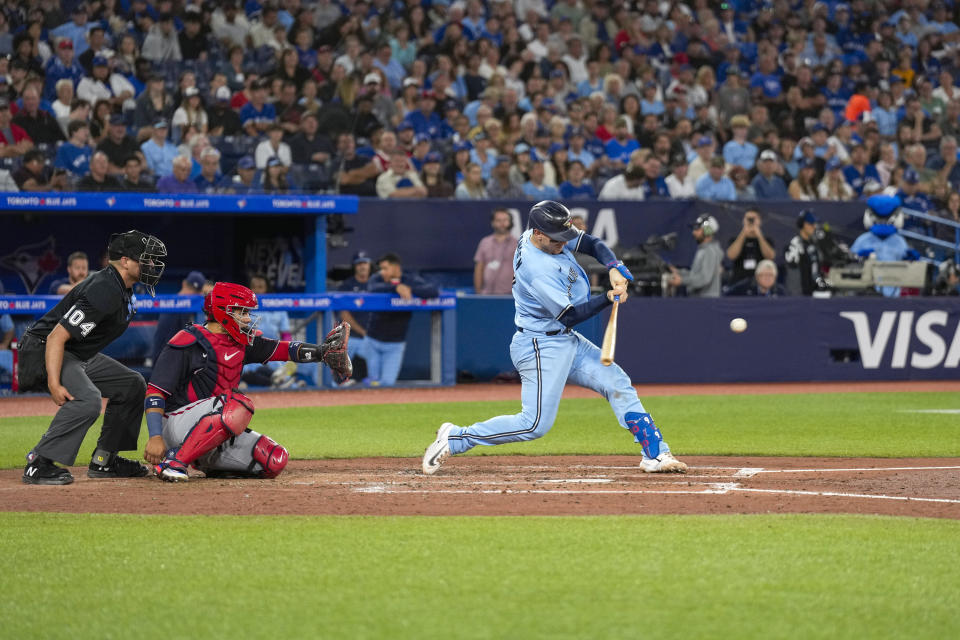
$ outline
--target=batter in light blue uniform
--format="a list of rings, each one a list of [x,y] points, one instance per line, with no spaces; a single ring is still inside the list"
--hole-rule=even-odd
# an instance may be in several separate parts
[[[521,237],[515,254],[513,294],[516,308],[515,320],[517,329],[510,346],[511,357],[522,379],[522,410],[519,414],[500,416],[463,428],[446,422],[438,431],[436,441],[427,448],[423,460],[423,473],[435,474],[448,456],[462,453],[480,445],[494,445],[539,438],[547,433],[554,423],[564,386],[569,382],[597,391],[610,402],[619,424],[631,432],[643,450],[642,469],[647,472],[685,472],[688,466],[673,457],[651,417],[645,410],[625,372],[617,365],[603,366],[600,361],[600,348],[570,328],[602,311],[618,296],[621,303],[627,300],[627,285],[633,276],[602,241],[571,227],[569,210],[559,202],[543,201],[531,208],[529,228]],[[591,255],[609,268],[611,289],[604,295],[591,299],[589,281],[573,255],[574,251]]]

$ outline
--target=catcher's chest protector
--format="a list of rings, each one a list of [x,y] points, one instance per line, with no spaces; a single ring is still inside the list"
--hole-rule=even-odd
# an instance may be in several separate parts
[[[199,352],[199,359],[191,357],[193,368],[187,391],[188,398],[191,402],[199,399],[221,394],[238,387],[241,377],[245,353],[245,348],[234,341],[228,334],[214,334],[201,325],[193,325],[185,329],[182,333],[189,333],[194,340],[193,345]]]

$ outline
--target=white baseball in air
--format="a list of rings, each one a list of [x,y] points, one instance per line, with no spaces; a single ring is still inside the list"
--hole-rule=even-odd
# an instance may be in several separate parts
[[[737,317],[730,321],[730,330],[736,333],[741,333],[747,329],[747,322],[745,319]]]

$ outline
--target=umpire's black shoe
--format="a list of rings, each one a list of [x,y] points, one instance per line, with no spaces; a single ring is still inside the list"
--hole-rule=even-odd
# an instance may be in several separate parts
[[[137,478],[147,476],[149,472],[146,467],[135,461],[124,458],[115,454],[108,460],[106,465],[99,464],[95,461],[91,461],[87,473],[88,477],[95,479]]]
[[[22,478],[22,482],[26,484],[43,485],[66,485],[74,482],[74,478],[68,469],[56,465],[50,460],[41,456],[37,456],[34,460],[26,465]]]

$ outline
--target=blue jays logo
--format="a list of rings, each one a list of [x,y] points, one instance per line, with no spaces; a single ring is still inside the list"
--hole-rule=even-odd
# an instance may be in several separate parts
[[[0,258],[0,266],[16,272],[20,277],[30,295],[35,293],[41,281],[49,275],[56,273],[62,262],[55,252],[55,239],[51,236],[43,241],[28,245],[23,245],[17,248],[10,254]]]
[[[578,274],[576,270],[572,267],[570,267],[567,277],[570,283],[575,283],[578,278]]]

